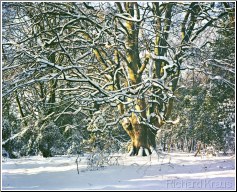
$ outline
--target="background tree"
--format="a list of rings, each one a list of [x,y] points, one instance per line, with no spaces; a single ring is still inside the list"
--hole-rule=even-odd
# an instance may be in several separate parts
[[[178,128],[174,129],[175,140],[179,143],[185,143],[187,150],[195,150],[197,141],[200,141],[205,144],[209,144],[213,145],[218,149],[224,150],[224,152],[230,149],[234,152],[235,141],[234,143],[235,123],[234,111],[235,105],[234,97],[235,99],[235,64],[234,44],[235,36],[234,19],[231,15],[234,11],[234,7],[231,3],[225,5],[229,10],[230,17],[223,17],[223,19],[218,21],[215,25],[218,29],[214,39],[211,41],[207,41],[204,47],[195,50],[192,55],[198,63],[204,64],[201,68],[195,67],[191,67],[189,72],[186,72],[184,76],[181,77],[180,83],[183,87],[179,89],[176,95],[179,101],[174,108],[174,112],[179,114],[181,120]],[[185,142],[182,141],[185,137]]]

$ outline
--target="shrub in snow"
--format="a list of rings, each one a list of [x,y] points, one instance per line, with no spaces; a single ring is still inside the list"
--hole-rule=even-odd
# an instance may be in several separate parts
[[[2,157],[9,158],[9,154],[3,147],[2,150]]]

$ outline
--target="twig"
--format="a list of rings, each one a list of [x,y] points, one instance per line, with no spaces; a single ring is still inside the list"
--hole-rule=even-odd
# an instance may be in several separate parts
[[[76,162],[77,166],[77,171],[79,175],[79,169],[78,164],[81,160],[79,157],[79,154],[78,156],[75,162]],[[78,160],[79,159],[79,162]]]

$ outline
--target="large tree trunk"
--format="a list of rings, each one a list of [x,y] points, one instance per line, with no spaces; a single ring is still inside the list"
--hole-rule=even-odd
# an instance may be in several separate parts
[[[156,134],[156,130],[154,130],[145,125],[140,124],[137,117],[135,115],[131,115],[133,116],[129,118],[125,118],[122,123],[122,125],[123,127],[130,137],[132,142],[132,147],[130,150],[129,154],[132,156],[137,155],[142,156],[146,156],[151,154],[153,150],[156,146],[155,138]]]
[[[155,147],[155,138],[157,130],[154,130],[149,127],[145,125],[140,123],[139,118],[147,119],[147,115],[153,113],[158,116],[150,118],[150,123],[156,127],[160,127],[164,123],[162,118],[160,114],[160,110],[164,107],[153,104],[146,105],[148,104],[145,99],[145,97],[137,97],[139,98],[133,99],[136,112],[132,113],[131,118],[125,118],[122,123],[123,127],[130,137],[132,142],[132,148],[130,152],[131,155],[142,155],[142,156],[151,154],[151,153]],[[150,54],[146,54],[144,61],[141,60],[139,56],[140,51],[139,48],[139,31],[141,22],[126,20],[124,28],[126,28],[126,62],[127,66],[128,78],[127,87],[132,86],[137,87],[142,81],[142,75],[150,59]],[[155,55],[160,56],[164,56],[168,49],[161,48],[163,49],[158,50],[159,45],[165,47],[168,36],[168,32],[170,28],[172,6],[167,4],[167,10],[165,15],[166,19],[164,28],[165,32],[161,43],[160,34],[160,25],[158,20],[157,23],[157,34],[156,38],[155,47],[157,47],[155,51]],[[134,17],[139,20],[140,18],[140,13],[138,8],[138,4],[133,2],[124,3],[125,11]],[[156,78],[160,78],[162,75],[162,71],[163,71],[161,64],[165,65],[165,63],[160,63],[160,61],[155,63],[156,71],[160,71],[156,74]],[[168,116],[172,105],[172,99],[169,99],[167,110],[165,111],[165,115]],[[153,13],[160,19],[159,4],[154,4],[156,13]],[[122,115],[124,112],[124,108],[121,106],[118,107]],[[116,63],[118,63],[118,57],[115,58]],[[134,113],[139,113],[139,117]],[[162,103],[162,101],[157,101],[158,103]],[[148,53],[150,48],[147,48]],[[130,98],[127,99],[130,101]]]

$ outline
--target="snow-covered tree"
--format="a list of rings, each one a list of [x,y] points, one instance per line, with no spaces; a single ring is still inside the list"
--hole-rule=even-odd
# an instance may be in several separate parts
[[[176,91],[179,87],[178,80],[182,70],[196,68],[205,71],[205,61],[199,58],[200,63],[196,63],[193,55],[204,49],[209,50],[208,45],[215,38],[216,28],[223,27],[222,22],[233,21],[234,4],[230,3],[186,2],[118,2],[88,3],[70,2],[66,3],[44,2],[16,2],[12,3],[4,2],[3,7],[3,57],[3,100],[14,100],[18,107],[19,115],[23,119],[31,114],[36,118],[40,114],[45,117],[52,116],[56,118],[62,113],[70,112],[76,115],[83,115],[91,120],[88,125],[92,130],[104,132],[106,130],[113,129],[119,122],[132,140],[132,146],[131,155],[141,154],[146,155],[151,153],[151,148],[155,148],[155,137],[158,130],[165,124],[174,124],[178,122],[169,119],[171,114]],[[111,112],[111,116],[104,114]]]

